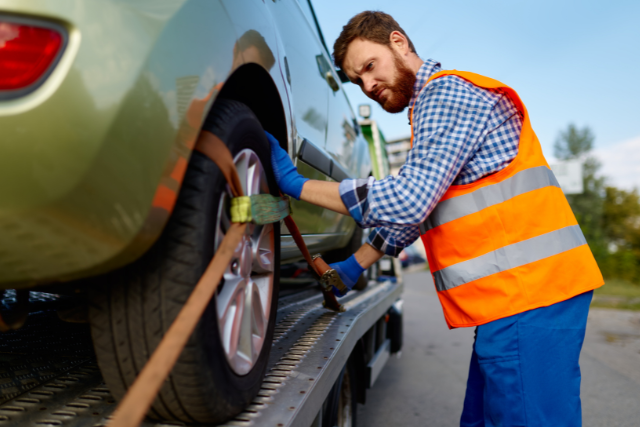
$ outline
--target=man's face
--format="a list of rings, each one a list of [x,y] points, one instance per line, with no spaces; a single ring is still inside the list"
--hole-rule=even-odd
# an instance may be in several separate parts
[[[401,112],[408,104],[411,98],[416,77],[415,73],[406,65],[399,53],[391,47],[360,38],[353,41],[349,44],[343,64],[343,69],[353,83],[357,84],[367,96],[380,104],[382,108],[391,113]]]

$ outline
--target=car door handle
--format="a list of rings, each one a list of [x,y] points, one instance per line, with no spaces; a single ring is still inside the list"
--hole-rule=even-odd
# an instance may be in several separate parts
[[[326,80],[329,85],[334,92],[338,91],[340,87],[336,80],[331,71],[327,71],[325,75]]]
[[[304,137],[298,155],[301,160],[328,176],[331,176],[331,159],[320,149]]]
[[[306,139],[303,138],[303,141],[299,153],[299,158],[306,163],[338,182],[351,177],[349,172],[341,165],[332,159],[322,150]]]
[[[320,74],[325,80],[334,92],[339,91],[340,87],[331,69],[331,66],[325,57],[321,54],[316,55],[316,60]]]
[[[338,182],[351,178],[349,172],[338,163],[332,160],[331,178]]]

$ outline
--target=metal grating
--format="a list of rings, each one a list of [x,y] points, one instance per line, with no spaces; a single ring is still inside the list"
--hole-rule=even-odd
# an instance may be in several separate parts
[[[280,426],[309,425],[317,413],[323,399],[335,380],[357,340],[388,308],[400,296],[402,285],[372,282],[365,291],[355,292],[342,301],[348,309],[345,313],[329,312],[322,307],[322,297],[315,289],[279,299],[275,331],[267,373],[261,389],[254,401],[239,416],[223,425],[232,426],[276,425]],[[106,387],[95,362],[88,325],[61,322],[54,310],[32,314],[24,328],[0,336],[0,426],[67,427],[104,427],[117,404]],[[143,423],[145,427],[170,427],[184,425],[176,422],[149,422]]]

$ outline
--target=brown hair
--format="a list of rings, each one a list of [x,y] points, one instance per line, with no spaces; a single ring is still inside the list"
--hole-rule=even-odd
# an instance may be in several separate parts
[[[377,11],[364,11],[354,16],[343,28],[341,33],[335,42],[333,55],[335,64],[338,68],[342,68],[349,44],[357,38],[361,38],[385,45],[390,47],[390,34],[394,31],[398,31],[404,35],[408,41],[410,50],[415,53],[415,47],[405,32],[391,16],[383,12]]]

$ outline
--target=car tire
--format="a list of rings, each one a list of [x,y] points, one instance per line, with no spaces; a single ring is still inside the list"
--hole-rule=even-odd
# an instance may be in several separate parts
[[[322,427],[357,427],[357,393],[358,387],[355,362],[349,358],[325,401],[323,405],[323,410]]]
[[[160,238],[140,260],[106,277],[90,294],[90,320],[96,356],[105,381],[114,397],[122,398],[175,318],[208,265],[230,222],[227,209],[230,197],[224,177],[215,164],[201,153],[193,151],[174,210]],[[280,241],[279,223],[263,226],[249,225],[234,259],[227,268],[223,280],[155,400],[148,415],[152,418],[192,423],[218,424],[239,413],[257,394],[266,371],[275,322],[279,279]],[[235,101],[218,100],[203,126],[225,142],[234,157],[246,195],[260,192],[279,193],[271,168],[269,145],[258,119],[246,105]],[[245,321],[253,322],[247,330]]]

